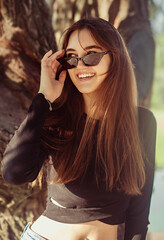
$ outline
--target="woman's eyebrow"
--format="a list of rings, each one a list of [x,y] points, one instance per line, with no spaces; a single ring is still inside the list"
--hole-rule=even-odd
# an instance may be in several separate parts
[[[94,47],[94,49],[103,50],[103,48],[99,46],[95,45],[89,45],[91,46],[84,47],[84,51],[85,50],[93,49]],[[67,47],[66,52],[70,51],[74,51],[72,52],[76,51],[76,50],[72,48],[68,48]]]
[[[66,52],[71,51],[72,52],[76,51],[76,50],[72,48],[68,48],[67,47]]]
[[[95,45],[91,45],[84,48],[86,50],[92,49],[95,48],[93,49],[103,50],[103,48],[99,46]]]

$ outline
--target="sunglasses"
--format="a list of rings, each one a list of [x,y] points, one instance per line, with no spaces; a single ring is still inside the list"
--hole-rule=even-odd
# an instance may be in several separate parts
[[[65,56],[57,59],[57,61],[61,63],[61,64],[65,69],[69,69],[76,68],[78,64],[78,61],[81,60],[85,66],[94,66],[98,65],[104,55],[108,54],[110,52],[111,54],[111,52],[109,49],[108,51],[102,52],[96,52],[90,53],[82,57],[69,57]]]

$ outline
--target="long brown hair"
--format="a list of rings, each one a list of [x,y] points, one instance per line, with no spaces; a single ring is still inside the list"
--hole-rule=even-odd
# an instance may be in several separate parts
[[[106,189],[111,190],[115,188],[129,194],[140,194],[145,181],[145,174],[142,148],[140,142],[138,130],[137,93],[135,78],[132,64],[123,40],[117,30],[108,22],[99,18],[89,18],[80,20],[72,25],[65,33],[63,43],[63,48],[66,49],[70,35],[76,30],[88,29],[97,42],[106,49],[112,51],[112,62],[110,66],[108,75],[96,92],[95,114],[100,113],[102,117],[97,121],[94,117],[87,117],[84,113],[84,104],[82,95],[73,84],[68,73],[66,79],[63,91],[59,99],[54,104],[54,110],[47,117],[42,132],[41,139],[45,147],[50,151],[57,174],[54,180],[55,183],[67,183],[82,177],[86,173],[94,151],[96,152],[94,166],[95,176],[98,186],[100,181],[106,182]]]

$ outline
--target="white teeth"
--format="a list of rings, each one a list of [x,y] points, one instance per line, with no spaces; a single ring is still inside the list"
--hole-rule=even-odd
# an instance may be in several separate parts
[[[78,74],[78,77],[81,78],[85,78],[94,76],[96,74],[92,74],[91,73],[87,74]]]

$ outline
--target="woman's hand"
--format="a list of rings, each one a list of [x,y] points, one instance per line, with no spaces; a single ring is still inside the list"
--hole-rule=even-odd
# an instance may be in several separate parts
[[[41,75],[39,92],[37,93],[43,93],[46,99],[47,99],[51,102],[55,101],[61,94],[62,90],[63,89],[66,76],[66,72],[65,70],[61,72],[59,76],[59,80],[56,80],[56,73],[60,63],[56,60],[56,59],[63,56],[65,52],[65,50],[61,50],[56,52],[53,54],[52,50],[51,50],[45,54],[41,61]]]

